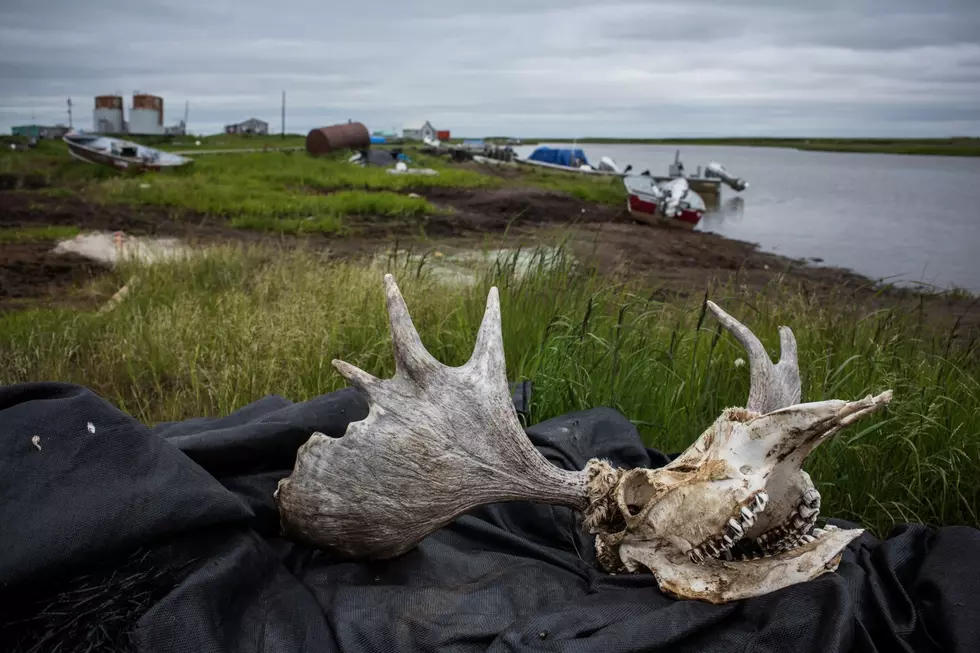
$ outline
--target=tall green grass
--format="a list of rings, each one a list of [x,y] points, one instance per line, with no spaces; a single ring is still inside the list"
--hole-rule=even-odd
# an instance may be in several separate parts
[[[417,197],[410,197],[389,192],[339,191],[323,197],[317,208],[316,214],[305,218],[281,218],[263,215],[246,214],[231,220],[231,226],[238,228],[257,229],[290,234],[339,232],[345,229],[344,218],[350,216],[372,216],[398,218],[407,218],[418,217],[435,213],[437,209],[424,199]]]
[[[372,267],[334,261],[314,252],[222,248],[187,261],[120,269],[121,278],[137,278],[127,299],[106,313],[37,310],[0,317],[0,383],[40,380],[72,381],[92,388],[145,422],[224,414],[273,392],[298,402],[345,386],[330,360],[339,357],[382,377],[394,369],[381,283],[384,271],[395,273],[426,347],[445,364],[458,365],[469,357],[491,283],[500,288],[509,377],[536,382],[531,422],[598,406],[613,406],[634,422],[648,445],[671,453],[684,449],[728,406],[743,405],[748,393],[748,369],[735,363],[746,353],[707,315],[701,299],[662,303],[659,294],[584,274],[567,258],[556,267],[552,258],[520,276],[507,261],[486,269],[476,284],[446,287],[428,266],[417,261]],[[799,342],[805,400],[854,399],[892,388],[896,398],[887,410],[854,425],[818,450],[806,467],[823,493],[825,514],[860,521],[883,535],[893,524],[911,520],[932,524],[980,524],[980,359],[975,342],[954,342],[950,332],[931,331],[917,313],[864,309],[842,296],[827,302],[788,288],[772,288],[763,296],[714,287],[709,296],[752,328],[775,355],[778,349],[778,325],[791,325]]]

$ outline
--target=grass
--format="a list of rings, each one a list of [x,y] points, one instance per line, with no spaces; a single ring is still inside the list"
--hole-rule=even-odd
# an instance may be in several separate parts
[[[323,197],[317,208],[317,215],[306,218],[280,218],[250,214],[246,214],[232,220],[231,225],[237,228],[258,229],[290,234],[340,232],[344,227],[344,216],[374,216],[398,218],[417,217],[436,213],[435,207],[423,198],[405,196],[390,192],[338,191]]]
[[[535,139],[525,140],[525,145],[541,142],[577,142],[581,144],[639,144],[662,145],[709,145],[789,148],[816,151],[955,156],[980,156],[980,138],[970,137],[897,139],[893,138],[779,138],[754,137],[734,138],[678,138],[656,139],[600,138]]]
[[[345,386],[329,362],[339,357],[382,377],[394,372],[381,283],[382,269],[335,261],[311,251],[220,248],[190,260],[118,270],[121,278],[139,277],[133,292],[110,313],[37,309],[0,316],[0,384],[46,379],[83,383],[146,423],[228,413],[270,393],[301,401]],[[686,447],[728,406],[745,404],[749,371],[734,362],[746,354],[706,314],[699,298],[662,303],[658,294],[583,273],[566,258],[557,268],[542,266],[520,278],[507,263],[486,271],[477,285],[445,288],[428,267],[414,262],[394,270],[426,347],[445,364],[462,364],[470,355],[490,283],[500,287],[509,377],[536,382],[531,422],[598,406],[613,406],[634,422],[647,445],[673,453]],[[951,332],[931,331],[918,314],[886,310],[869,312],[842,296],[820,301],[791,287],[776,287],[763,296],[731,288],[713,288],[710,297],[749,325],[773,353],[778,347],[777,325],[791,325],[798,338],[805,400],[855,399],[893,387],[896,397],[888,410],[856,424],[819,449],[807,465],[824,498],[823,514],[859,521],[883,536],[897,522],[980,525],[980,360],[976,342],[954,344]]]
[[[201,156],[187,168],[147,174],[122,174],[101,166],[87,165],[70,159],[62,143],[42,141],[37,149],[29,152],[0,152],[0,171],[29,180],[36,193],[55,190],[61,194],[75,192],[91,202],[134,206],[159,206],[173,211],[224,217],[242,225],[267,224],[312,219],[322,227],[336,223],[344,214],[359,215],[375,211],[378,216],[417,216],[432,212],[432,207],[407,195],[410,191],[433,187],[482,188],[502,185],[502,180],[475,172],[451,167],[431,158],[412,154],[412,164],[438,168],[439,176],[390,175],[380,167],[359,167],[348,164],[345,155],[312,158],[304,153],[251,153]]]
[[[74,238],[80,231],[79,227],[54,225],[45,225],[43,226],[12,228],[0,228],[0,243],[13,243],[60,240]]]
[[[592,176],[573,173],[526,167],[521,169],[521,179],[523,183],[550,190],[567,193],[581,200],[619,206],[625,205],[627,194],[622,179],[608,176]]]
[[[415,216],[433,212],[433,208],[422,200],[407,197],[408,191],[425,187],[484,187],[494,185],[496,180],[470,171],[445,169],[434,177],[389,175],[382,168],[353,166],[338,158],[312,158],[301,152],[203,156],[189,168],[151,176],[121,176],[95,183],[85,191],[93,201],[134,205],[152,205],[230,218],[235,225],[269,224],[276,221],[314,220],[324,225],[342,219],[343,215],[361,215],[376,210],[379,216]]]

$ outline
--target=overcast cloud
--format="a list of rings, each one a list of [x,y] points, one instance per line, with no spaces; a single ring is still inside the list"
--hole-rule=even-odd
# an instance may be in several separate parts
[[[73,98],[75,126],[91,128],[94,95],[120,93],[129,108],[134,90],[164,96],[166,124],[177,123],[189,101],[189,128],[196,133],[215,133],[226,123],[259,116],[279,130],[281,91],[287,92],[287,131],[296,132],[353,118],[373,129],[392,129],[422,118],[462,136],[698,136],[705,135],[866,136],[927,136],[980,135],[980,0],[722,1],[515,0],[337,1],[171,0],[164,6],[133,0],[3,0],[0,14],[0,128],[32,122],[67,123],[66,98]]]

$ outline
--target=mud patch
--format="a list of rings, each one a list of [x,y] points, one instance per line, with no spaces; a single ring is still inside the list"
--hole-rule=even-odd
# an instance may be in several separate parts
[[[85,305],[91,303],[83,298],[74,296],[73,291],[89,281],[108,272],[111,267],[76,254],[55,254],[52,250],[52,243],[5,243],[0,250],[0,313],[30,305],[46,305],[52,302]]]

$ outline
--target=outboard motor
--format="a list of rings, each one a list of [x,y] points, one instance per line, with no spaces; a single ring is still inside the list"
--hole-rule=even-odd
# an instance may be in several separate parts
[[[680,204],[685,198],[689,191],[689,185],[687,179],[680,177],[663,184],[663,187],[666,195],[666,199],[663,203],[663,211],[664,215],[671,218],[676,216],[680,210]]]
[[[607,156],[600,157],[600,162],[598,168],[603,171],[608,171],[617,173],[621,173],[620,169],[613,159]]]
[[[734,190],[739,191],[743,191],[748,187],[748,183],[742,179],[735,177],[728,172],[722,164],[715,162],[710,162],[705,170],[705,178],[717,178]]]

